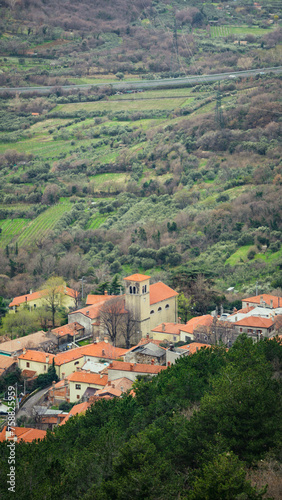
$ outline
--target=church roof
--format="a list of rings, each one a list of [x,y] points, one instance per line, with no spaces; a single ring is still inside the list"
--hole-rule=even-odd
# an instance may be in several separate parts
[[[141,282],[150,279],[150,276],[146,275],[138,274],[134,274],[130,276],[124,278],[124,280],[128,280],[137,282]]]
[[[159,283],[152,284],[150,287],[150,305],[166,300],[170,298],[178,295],[178,293],[171,288],[165,284],[161,282],[157,282]]]

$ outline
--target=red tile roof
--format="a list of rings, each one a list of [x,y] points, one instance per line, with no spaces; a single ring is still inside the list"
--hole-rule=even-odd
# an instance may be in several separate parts
[[[152,329],[152,332],[160,332],[165,334],[169,334],[178,335],[180,334],[181,327],[186,326],[182,324],[172,323],[165,323],[165,322]]]
[[[119,379],[115,379],[114,381],[108,381],[107,385],[102,389],[98,390],[95,394],[95,396],[104,396],[108,394],[112,396],[120,397],[122,394],[126,392],[132,387],[133,381],[125,377],[123,377]]]
[[[263,301],[269,306],[270,306],[271,299],[273,302],[273,308],[275,308],[282,307],[282,297],[278,297],[273,295],[267,294],[262,294],[260,295],[259,295],[243,299],[242,298],[242,302],[245,302],[255,304],[260,304],[262,298]]]
[[[108,380],[108,376],[106,375],[102,375],[94,373],[89,373],[85,371],[82,370],[74,372],[66,377],[66,379],[70,382],[77,382],[96,385],[104,386],[107,384]]]
[[[55,355],[41,351],[31,350],[27,350],[24,354],[24,352],[17,358],[20,359],[29,361],[33,361],[42,363],[49,364],[51,365],[55,356]]]
[[[13,357],[2,355],[0,355],[0,376],[9,368],[14,364],[16,363],[16,361]]]
[[[22,372],[22,376],[26,379],[32,379],[36,377],[37,373],[37,372],[32,370],[24,369]]]
[[[73,406],[69,413],[68,413],[59,425],[64,425],[71,417],[75,415],[84,414],[86,411],[90,406],[91,405],[87,402],[84,402]]]
[[[95,344],[90,344],[83,347],[85,357],[86,356],[98,357],[102,359],[116,359],[124,355],[124,354],[129,351],[126,349],[114,347],[114,346],[106,342],[99,342]]]
[[[242,326],[257,328],[267,328],[267,329],[274,325],[274,320],[269,318],[258,317],[254,316],[249,316],[234,323],[235,325]]]
[[[59,337],[62,337],[66,335],[70,335],[72,336],[76,334],[78,332],[84,329],[84,327],[78,323],[77,322],[73,322],[51,330],[51,332],[55,335]]]
[[[93,305],[89,305],[85,307],[72,312],[70,315],[80,313],[89,318],[94,320],[95,319],[99,318],[100,313],[100,309],[106,301],[107,301],[116,297],[115,296],[101,295],[100,300],[94,303]]]
[[[36,292],[31,293],[16,297],[13,300],[9,305],[9,307],[17,306],[23,303],[35,300],[37,300],[44,297],[44,296],[48,295],[48,289],[44,289]],[[78,293],[76,291],[72,289],[67,287],[61,286],[62,287],[58,287],[58,293],[62,293],[71,297],[75,297]]]
[[[172,297],[174,297],[178,295],[179,294],[165,284],[161,282],[157,282],[159,283],[152,284],[150,287],[150,305],[166,300]]]
[[[126,371],[130,372],[141,373],[156,374],[160,372],[165,369],[166,369],[166,366],[153,365],[149,364],[144,364],[132,363],[117,361],[112,361],[108,367],[108,371],[111,370],[115,370]]]
[[[146,275],[138,274],[134,274],[132,275],[124,278],[124,280],[132,281],[139,282],[141,282],[150,279],[150,276]]]
[[[211,325],[214,319],[215,318],[211,315],[202,315],[204,316],[195,317],[190,320],[185,324],[187,325],[181,325],[181,331],[188,333],[193,334],[194,330],[199,326],[207,326],[207,327]]]
[[[20,441],[31,442],[35,440],[42,439],[46,436],[46,431],[41,430],[37,429],[29,428],[17,427],[13,427],[14,436],[11,436],[10,440],[12,441],[12,438],[17,437],[17,441]],[[5,426],[0,434],[0,442],[2,442],[8,439],[10,434],[6,435],[7,427]]]
[[[84,346],[80,347],[63,352],[59,353],[55,356],[55,364],[56,366],[60,366],[64,364],[84,357]]]
[[[199,351],[200,349],[205,348],[209,348],[213,347],[209,344],[198,343],[194,342],[195,343],[188,344],[180,347],[181,349],[185,349],[189,350],[189,354],[193,354]]]

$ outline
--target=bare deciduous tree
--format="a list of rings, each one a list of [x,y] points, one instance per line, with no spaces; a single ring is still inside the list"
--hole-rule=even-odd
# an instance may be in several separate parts
[[[126,312],[124,308],[124,299],[120,297],[115,298],[111,299],[104,303],[100,310],[100,323],[104,329],[104,333],[109,336],[110,339],[114,346],[116,345],[117,337],[122,334],[123,330],[124,318]]]

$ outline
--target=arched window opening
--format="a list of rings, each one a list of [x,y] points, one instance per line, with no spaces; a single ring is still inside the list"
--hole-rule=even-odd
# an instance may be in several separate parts
[[[168,309],[170,307],[169,304],[166,304],[165,309]]]
[[[144,287],[144,291],[146,294],[147,290],[147,285],[145,285]]]
[[[132,294],[132,286],[130,286],[129,289],[129,293]]]
[[[145,288],[146,287],[142,286],[142,294],[144,294]]]
[[[160,307],[159,306],[158,311],[162,311],[162,308]]]
[[[136,294],[136,288],[137,287],[133,286],[133,294]]]
[[[154,314],[154,310],[152,310],[151,309],[150,314]]]

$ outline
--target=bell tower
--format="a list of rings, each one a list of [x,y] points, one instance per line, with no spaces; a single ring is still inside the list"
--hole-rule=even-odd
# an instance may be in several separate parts
[[[125,278],[124,277],[126,290],[125,295],[125,309],[131,312],[136,322],[137,337],[138,341],[143,337],[150,333],[150,276],[139,274],[134,274]]]

